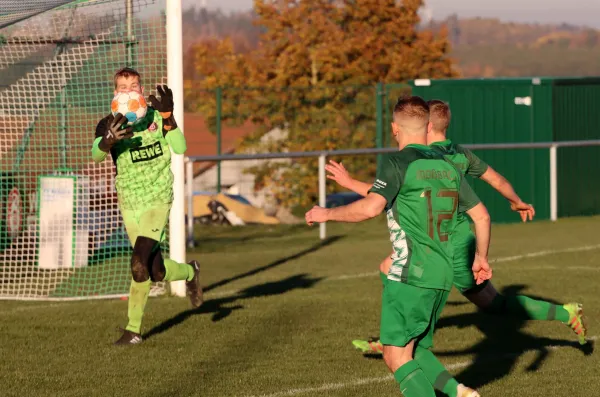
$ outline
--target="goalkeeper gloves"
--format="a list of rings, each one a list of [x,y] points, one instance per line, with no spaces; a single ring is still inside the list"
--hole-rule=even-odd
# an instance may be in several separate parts
[[[133,126],[130,126],[124,129],[120,128],[128,121],[125,116],[118,112],[115,116],[111,114],[108,116],[104,125],[104,131],[102,131],[102,138],[98,146],[101,150],[108,153],[113,146],[119,141],[133,137]]]
[[[153,106],[161,115],[163,119],[163,134],[165,137],[167,133],[177,127],[173,114],[174,106],[172,90],[166,85],[157,85],[157,91],[160,95],[160,100],[155,97],[157,96],[151,95],[148,97]]]

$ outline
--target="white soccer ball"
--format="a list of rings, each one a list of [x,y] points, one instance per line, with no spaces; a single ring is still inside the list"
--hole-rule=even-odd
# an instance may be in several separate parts
[[[118,92],[111,102],[111,110],[113,115],[120,113],[126,117],[129,125],[133,124],[144,118],[147,112],[147,103],[144,97],[136,91],[131,91],[127,92]]]

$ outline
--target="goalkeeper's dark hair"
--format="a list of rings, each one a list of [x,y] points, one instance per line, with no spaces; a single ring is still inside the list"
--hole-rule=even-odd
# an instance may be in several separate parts
[[[128,67],[124,67],[116,71],[114,75],[114,83],[115,89],[117,86],[117,79],[121,77],[127,78],[130,77],[135,76],[137,77],[140,84],[141,84],[141,77],[138,71],[132,68]]]

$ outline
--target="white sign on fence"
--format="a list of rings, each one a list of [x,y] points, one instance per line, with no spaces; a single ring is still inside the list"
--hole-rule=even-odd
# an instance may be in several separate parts
[[[39,218],[38,222],[39,228],[39,252],[38,262],[41,269],[73,268],[73,262],[75,239],[74,215],[75,193],[75,177],[42,176],[39,180]]]

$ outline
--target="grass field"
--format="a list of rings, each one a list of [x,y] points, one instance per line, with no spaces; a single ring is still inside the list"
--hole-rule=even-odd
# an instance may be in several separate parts
[[[328,241],[319,245],[317,229],[299,226],[228,228],[206,228],[198,231],[200,247],[189,255],[202,261],[206,301],[199,310],[190,310],[187,300],[176,298],[152,298],[148,304],[144,325],[145,343],[130,347],[113,347],[117,327],[126,325],[126,301],[48,302],[0,302],[0,396],[268,396],[393,396],[401,394],[380,357],[365,357],[351,346],[351,340],[378,334],[381,287],[375,268],[389,249],[383,217],[361,225],[328,224]],[[483,396],[562,396],[579,397],[595,395],[600,359],[593,352],[593,342],[581,349],[570,330],[560,323],[511,321],[481,314],[454,290],[439,322],[434,351],[460,381],[478,388]],[[590,337],[600,335],[598,324],[600,238],[597,232],[600,218],[596,217],[493,227],[494,282],[498,289],[560,301],[579,301],[585,304]]]

